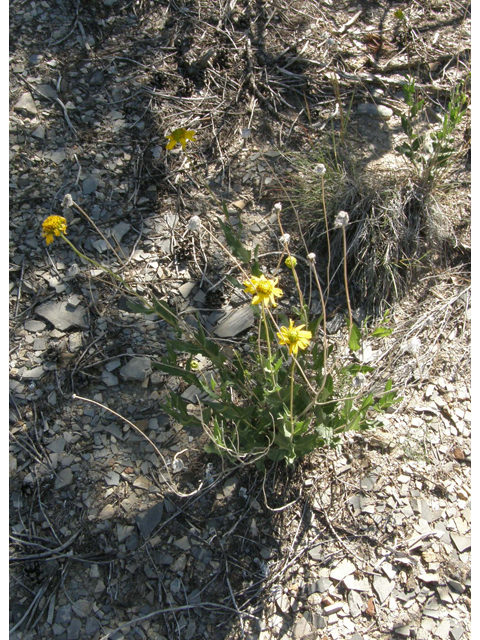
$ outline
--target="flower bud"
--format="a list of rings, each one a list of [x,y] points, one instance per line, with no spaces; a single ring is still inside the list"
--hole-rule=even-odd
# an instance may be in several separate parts
[[[297,262],[296,258],[293,256],[288,256],[285,261],[285,265],[290,269],[295,269]]]
[[[187,225],[188,230],[194,232],[198,230],[201,226],[201,221],[199,217],[199,216],[194,215],[196,216],[191,217]]]
[[[290,234],[287,233],[283,235],[279,238],[280,245],[281,244],[284,246],[288,245],[288,242],[289,244],[291,238]]]
[[[280,202],[276,202],[273,207],[273,211],[278,214],[279,213],[282,211],[282,205]]]
[[[340,211],[335,218],[334,223],[334,227],[337,228],[344,228],[348,225],[349,221],[349,215],[348,213],[344,211]]]
[[[316,261],[316,254],[312,252],[313,253],[309,253],[307,257],[310,263],[314,264]]]

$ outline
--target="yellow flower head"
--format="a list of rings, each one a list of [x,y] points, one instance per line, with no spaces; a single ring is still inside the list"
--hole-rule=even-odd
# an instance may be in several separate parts
[[[312,333],[309,331],[303,330],[304,324],[294,327],[294,321],[290,319],[289,322],[289,327],[281,327],[280,332],[277,333],[278,340],[280,345],[287,345],[289,350],[289,354],[297,355],[299,349],[306,349],[312,337]]]
[[[46,218],[42,224],[42,235],[46,240],[46,244],[49,245],[54,240],[54,236],[61,236],[66,234],[67,228],[67,223],[65,218],[57,215],[53,215]]]
[[[276,287],[278,281],[278,277],[273,279],[268,279],[263,274],[259,277],[251,276],[249,280],[244,281],[245,291],[246,292],[254,296],[252,300],[252,304],[255,305],[260,303],[266,307],[271,303],[274,307],[276,306],[275,297],[280,297],[283,295],[283,291]]]
[[[167,150],[171,150],[175,147],[177,143],[182,145],[182,147],[185,151],[187,140],[195,141],[195,136],[196,132],[192,130],[187,130],[184,128],[180,128],[175,130],[171,134],[166,136],[169,141],[166,147]]]
[[[293,256],[288,256],[285,260],[285,264],[288,268],[292,270],[296,268],[297,262],[296,258]]]

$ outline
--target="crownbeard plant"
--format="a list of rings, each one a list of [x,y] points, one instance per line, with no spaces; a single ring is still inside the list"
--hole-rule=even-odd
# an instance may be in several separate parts
[[[363,391],[365,378],[374,368],[354,361],[353,353],[360,348],[361,332],[353,323],[349,301],[347,362],[338,358],[327,334],[325,308],[322,289],[315,267],[315,254],[309,253],[306,259],[290,254],[288,234],[283,234],[280,217],[280,202],[275,207],[281,232],[280,244],[282,249],[279,267],[286,254],[286,275],[268,275],[261,270],[257,250],[254,255],[241,243],[242,221],[235,228],[231,225],[226,205],[222,204],[224,219],[217,218],[226,240],[225,252],[235,263],[242,281],[228,275],[229,281],[248,295],[257,321],[256,340],[239,342],[235,349],[226,349],[204,330],[199,314],[191,325],[164,301],[156,299],[146,300],[131,289],[120,276],[79,251],[67,237],[67,221],[62,216],[50,216],[43,222],[43,234],[48,246],[57,236],[69,244],[78,256],[109,274],[138,300],[129,304],[133,312],[159,315],[173,330],[175,337],[167,340],[166,353],[154,366],[166,375],[179,378],[198,389],[196,409],[176,392],[172,392],[163,408],[174,420],[186,427],[202,427],[209,439],[206,450],[230,459],[263,467],[267,459],[293,464],[296,460],[320,447],[337,445],[345,431],[362,431],[377,424],[375,414],[381,412],[398,400],[390,379],[380,394]],[[299,260],[307,264],[317,286],[323,309],[322,316],[312,319],[300,287],[297,266]],[[287,278],[292,278],[300,301],[295,318],[289,317],[277,306],[283,295],[282,280],[287,285]],[[195,132],[181,129],[169,135],[168,149],[178,142],[183,148],[188,140],[194,139]],[[188,232],[210,232],[196,215],[187,225]],[[339,222],[332,233],[345,232],[349,214],[340,211]],[[381,324],[369,337],[381,338],[392,331]],[[78,206],[66,195],[64,206]],[[199,370],[199,357],[209,365]],[[347,285],[346,263],[344,259],[345,281]],[[221,242],[212,234],[212,241]]]

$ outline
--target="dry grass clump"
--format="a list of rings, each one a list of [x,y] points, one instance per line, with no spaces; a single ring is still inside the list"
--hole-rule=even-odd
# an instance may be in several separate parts
[[[327,285],[328,245],[323,203],[325,202],[330,242],[330,305],[344,307],[344,291],[342,265],[343,251],[341,234],[333,229],[333,221],[339,211],[348,211],[350,220],[347,230],[348,252],[348,270],[352,302],[370,315],[383,313],[386,306],[401,298],[419,275],[438,265],[445,253],[444,246],[447,240],[448,221],[442,212],[441,206],[431,190],[421,190],[409,176],[404,174],[360,172],[350,156],[339,159],[338,152],[335,156],[321,155],[290,154],[288,158],[296,170],[296,182],[289,204],[296,209],[299,217],[309,229],[307,242],[309,249],[317,254],[317,270]],[[322,195],[322,179],[315,170],[319,162],[325,165],[324,190]]]

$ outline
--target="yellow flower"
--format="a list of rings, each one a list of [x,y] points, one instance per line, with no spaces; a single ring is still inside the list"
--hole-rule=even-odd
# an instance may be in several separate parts
[[[290,269],[295,269],[297,262],[296,258],[293,256],[288,256],[285,260],[285,265]]]
[[[175,147],[177,143],[182,145],[182,147],[185,151],[187,140],[195,141],[195,136],[196,132],[192,130],[187,130],[184,128],[180,128],[175,130],[171,134],[166,136],[169,141],[166,147],[167,150],[171,150]]]
[[[282,290],[276,287],[278,281],[278,277],[273,279],[267,279],[263,274],[259,277],[251,276],[249,280],[244,281],[245,291],[246,292],[254,296],[252,302],[253,305],[261,303],[267,307],[271,301],[274,307],[276,306],[275,297],[280,297],[284,294]]]
[[[289,322],[289,327],[281,327],[280,332],[277,333],[278,340],[280,345],[287,345],[289,350],[289,354],[297,355],[299,349],[306,349],[312,337],[312,333],[309,331],[303,330],[304,324],[294,327],[294,321],[290,319]]]
[[[61,236],[66,234],[67,228],[67,223],[65,218],[57,215],[53,215],[46,218],[42,224],[43,232],[42,230],[42,235],[46,240],[46,244],[48,245],[54,240],[54,236]]]

